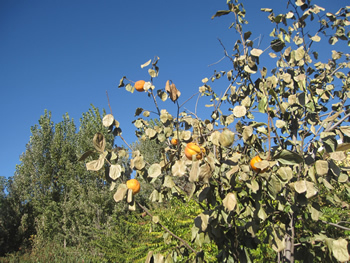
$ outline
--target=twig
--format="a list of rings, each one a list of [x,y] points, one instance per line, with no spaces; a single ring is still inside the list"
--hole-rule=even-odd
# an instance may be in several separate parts
[[[197,253],[185,240],[179,237],[169,230],[169,229],[159,222],[156,223],[160,226],[167,232],[176,239],[180,241],[182,243],[189,249],[194,253]],[[136,200],[137,205],[148,215],[152,218],[153,216],[147,209],[138,202]]]
[[[110,104],[109,95],[108,97],[108,92],[106,89],[106,94],[108,102],[109,110],[110,108],[110,112],[113,116],[112,110]]]
[[[334,129],[343,122],[346,118],[350,117],[350,113],[346,115],[340,120],[328,129],[324,130],[327,132],[332,131]]]
[[[207,66],[210,67],[219,63],[227,56],[225,54],[225,56],[221,58],[221,59],[216,62],[215,62],[211,64]]]
[[[180,108],[190,100],[196,95],[200,92],[198,92],[194,94],[179,106],[179,108]]]
[[[120,134],[119,136],[128,147],[132,152],[133,150],[126,141]]]
[[[159,117],[160,115],[160,110],[157,103],[156,99],[154,95],[153,90],[151,90],[150,94],[151,94],[155,104],[156,108],[158,112]]]
[[[350,231],[350,228],[338,225],[338,224],[333,223],[322,220],[320,221],[323,223],[328,224],[342,229]]]

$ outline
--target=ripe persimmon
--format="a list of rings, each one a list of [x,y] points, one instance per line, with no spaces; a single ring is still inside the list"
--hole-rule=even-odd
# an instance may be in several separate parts
[[[174,138],[171,139],[171,144],[175,146],[178,144],[178,139]]]
[[[127,181],[126,184],[128,189],[132,189],[133,195],[137,194],[140,190],[140,184],[137,179],[131,179]]]
[[[142,92],[144,91],[144,87],[145,81],[143,80],[138,80],[140,81],[136,81],[134,86],[137,91]]]
[[[256,167],[255,164],[262,161],[262,160],[258,154],[257,156],[253,157],[250,162],[250,165],[253,170],[258,173],[261,172],[267,171],[266,170],[266,168],[262,170],[261,169]]]
[[[191,142],[187,144],[185,148],[185,156],[190,160],[192,160],[192,156],[195,155],[197,160],[201,159],[202,158],[202,154],[206,151],[205,150],[203,147],[199,147],[196,143]]]

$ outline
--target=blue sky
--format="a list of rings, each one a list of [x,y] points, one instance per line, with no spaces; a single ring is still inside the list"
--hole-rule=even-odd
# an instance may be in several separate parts
[[[31,126],[35,125],[45,109],[51,110],[54,123],[60,122],[66,112],[75,119],[77,126],[82,113],[88,110],[92,104],[101,109],[108,109],[106,90],[108,91],[113,112],[121,125],[124,137],[130,142],[135,140],[133,127],[134,111],[137,107],[152,108],[152,103],[144,93],[129,93],[122,89],[117,88],[120,78],[125,75],[131,80],[150,79],[147,71],[139,66],[155,56],[159,56],[160,75],[155,81],[156,89],[163,88],[167,79],[172,79],[182,94],[180,101],[184,101],[198,90],[202,79],[211,75],[215,69],[222,70],[230,69],[225,61],[210,67],[223,57],[223,50],[218,41],[219,37],[229,51],[238,37],[229,27],[233,17],[226,16],[212,20],[211,17],[217,10],[226,9],[226,0],[184,0],[175,1],[153,0],[146,1],[88,0],[62,0],[58,1],[36,0],[0,0],[0,80],[1,96],[0,110],[2,125],[0,133],[2,140],[2,149],[0,153],[1,170],[0,176],[8,177],[13,175],[20,156],[29,140]],[[244,31],[253,31],[252,39],[264,35],[263,49],[268,46],[270,23],[266,18],[267,14],[259,11],[263,7],[273,7],[282,11],[286,1],[276,0],[248,0],[245,5],[247,12],[247,20],[251,22]],[[344,0],[322,0],[314,2],[334,12],[348,2]],[[160,105],[168,108],[170,112],[175,110],[175,106],[171,103]],[[185,106],[190,109],[194,108],[194,102]]]

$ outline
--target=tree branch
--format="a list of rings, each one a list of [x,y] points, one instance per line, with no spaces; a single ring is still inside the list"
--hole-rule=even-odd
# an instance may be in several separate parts
[[[342,229],[350,231],[350,228],[346,227],[333,223],[322,220],[320,221],[323,223],[328,224]]]

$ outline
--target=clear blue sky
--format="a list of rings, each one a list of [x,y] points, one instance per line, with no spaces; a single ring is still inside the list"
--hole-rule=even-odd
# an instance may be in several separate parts
[[[183,0],[175,1],[153,0],[146,1],[88,0],[62,0],[58,1],[38,0],[0,0],[0,79],[1,99],[0,110],[2,125],[0,132],[2,148],[0,152],[1,176],[9,177],[13,175],[20,156],[29,140],[31,126],[35,125],[45,109],[51,110],[54,123],[60,122],[66,112],[75,119],[77,127],[82,113],[87,111],[91,104],[108,110],[108,106],[105,91],[109,92],[113,113],[121,124],[124,137],[131,142],[135,140],[133,127],[134,111],[136,107],[152,108],[152,103],[143,92],[131,94],[122,89],[117,88],[120,78],[125,75],[131,80],[149,79],[147,71],[139,66],[155,56],[159,56],[160,75],[155,82],[156,89],[163,88],[167,79],[172,79],[182,93],[181,102],[197,91],[202,79],[211,75],[214,69],[229,70],[226,63],[222,62],[214,67],[207,67],[223,58],[223,51],[217,39],[221,38],[228,51],[238,37],[233,30],[227,30],[233,18],[227,16],[210,20],[217,10],[226,9],[226,0]],[[268,46],[268,38],[270,22],[266,19],[267,14],[259,11],[263,7],[274,7],[280,10],[285,5],[285,1],[277,0],[248,0],[245,5],[247,12],[247,18],[250,22],[245,31],[252,30],[254,38],[262,34],[266,41],[264,47]],[[334,12],[349,2],[344,0],[320,0],[314,2]],[[175,110],[175,106],[171,103],[163,105],[171,110]],[[193,110],[193,104],[185,107]]]

